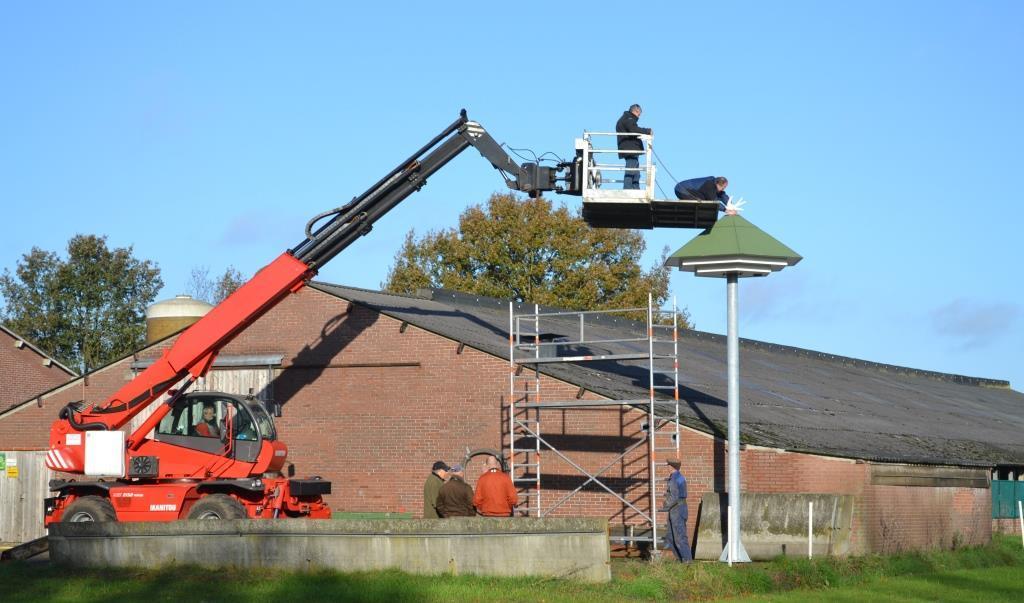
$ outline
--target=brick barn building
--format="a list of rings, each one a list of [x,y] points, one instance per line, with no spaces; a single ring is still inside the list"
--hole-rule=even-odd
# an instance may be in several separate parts
[[[336,512],[420,513],[422,483],[434,459],[461,463],[470,451],[492,449],[507,453],[509,446],[510,359],[508,302],[442,291],[407,297],[316,282],[282,302],[223,349],[203,388],[254,394],[282,405],[277,427],[299,476],[320,475],[334,483],[329,501]],[[1024,462],[1024,397],[1006,382],[921,371],[752,341],[741,342],[742,485],[744,493],[841,495],[852,501],[845,544],[834,553],[885,552],[988,542],[993,529],[991,479],[994,471],[1017,477]],[[608,517],[616,534],[640,525],[652,502],[647,439],[647,370],[630,360],[543,363],[539,382],[548,400],[579,400],[580,404],[542,410],[541,508],[566,499],[550,513]],[[679,344],[679,451],[693,502],[725,490],[726,365],[724,336],[682,331]],[[50,425],[62,405],[74,400],[101,401],[173,342],[173,336],[34,399],[0,407],[0,450],[45,450]],[[620,317],[594,318],[598,327],[625,339],[645,326]],[[689,529],[694,535],[702,508],[691,501]],[[473,459],[466,474],[472,484],[482,463]],[[556,342],[572,333],[544,333]]]
[[[22,402],[31,397],[51,389],[78,375],[75,371],[63,365],[33,344],[1,324],[0,326],[0,409],[5,409]]]
[[[36,396],[66,382],[76,376],[75,372],[62,364],[32,343],[5,326],[0,324],[0,411],[14,407],[22,407],[35,403]],[[0,527],[0,542],[25,540],[41,531],[37,518],[16,510],[23,504],[23,490],[39,491],[32,500],[41,502],[48,475],[38,462],[30,463],[11,447],[13,443],[0,436]],[[38,503],[33,511],[39,508]]]

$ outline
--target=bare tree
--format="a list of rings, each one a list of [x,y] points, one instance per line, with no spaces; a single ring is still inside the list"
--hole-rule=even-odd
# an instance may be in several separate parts
[[[186,292],[195,299],[207,302],[213,305],[217,305],[246,282],[246,277],[239,271],[232,266],[227,267],[222,275],[215,280],[210,277],[210,270],[208,266],[197,266],[192,269],[190,278],[186,286]]]
[[[192,298],[210,303],[212,303],[214,288],[214,284],[209,276],[210,270],[208,266],[198,266],[191,269],[190,278],[186,286],[186,291]]]

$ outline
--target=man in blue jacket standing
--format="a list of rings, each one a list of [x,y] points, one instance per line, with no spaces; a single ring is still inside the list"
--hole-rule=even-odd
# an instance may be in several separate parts
[[[720,201],[720,211],[724,211],[726,204],[730,201],[730,196],[724,192],[729,183],[725,177],[708,176],[710,177],[695,178],[679,182],[674,189],[676,197],[681,200],[687,200]]]
[[[617,139],[617,147],[620,152],[619,158],[625,160],[626,172],[625,170],[623,189],[639,189],[640,174],[638,170],[639,166],[639,158],[644,150],[643,142],[636,136],[625,136],[619,135]],[[634,103],[619,119],[616,124],[616,133],[653,134],[651,129],[638,126],[638,120],[642,112],[640,105]]]
[[[671,550],[679,562],[692,562],[692,557],[687,530],[688,511],[687,500],[687,486],[685,477],[680,472],[681,461],[676,458],[668,458],[665,463],[673,469],[667,480],[663,511],[667,512],[668,524],[665,536],[665,545],[667,549]]]

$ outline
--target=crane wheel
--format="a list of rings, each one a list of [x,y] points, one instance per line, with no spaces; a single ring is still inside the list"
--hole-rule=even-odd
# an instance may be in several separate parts
[[[231,496],[224,494],[211,494],[205,496],[194,504],[188,515],[187,519],[212,520],[245,519],[247,514],[244,506]]]
[[[110,522],[117,521],[116,513],[111,503],[106,499],[99,496],[91,495],[78,498],[63,511],[61,522]]]

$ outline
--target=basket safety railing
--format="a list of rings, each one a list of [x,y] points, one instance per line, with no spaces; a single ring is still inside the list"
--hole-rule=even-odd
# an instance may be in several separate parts
[[[582,184],[582,197],[589,198],[604,196],[614,190],[616,196],[636,196],[650,201],[654,199],[656,167],[653,161],[653,135],[626,133],[585,131],[582,138],[576,140],[576,149],[582,153],[582,164],[587,172]],[[619,137],[628,137],[639,138],[646,149],[639,151],[618,150],[617,143]],[[636,172],[641,180],[639,190],[623,189],[625,177],[628,172]],[[639,168],[628,168],[619,160],[619,155],[636,155],[639,161]],[[608,188],[608,184],[615,185]]]

